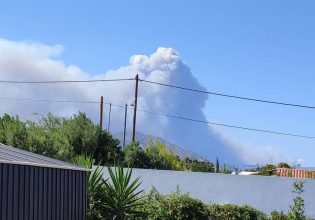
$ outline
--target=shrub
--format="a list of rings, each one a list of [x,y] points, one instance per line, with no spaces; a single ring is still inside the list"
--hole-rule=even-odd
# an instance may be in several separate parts
[[[289,219],[288,215],[284,214],[286,213],[274,211],[272,212],[271,213],[270,220],[289,220]]]
[[[307,219],[304,213],[305,211],[305,206],[303,197],[301,195],[304,191],[304,182],[300,181],[297,181],[293,183],[293,188],[294,188],[292,192],[296,194],[297,195],[294,199],[294,201],[293,206],[290,206],[290,211],[288,215],[290,219],[295,220],[305,220]]]
[[[182,194],[177,188],[177,191],[169,195],[165,196],[160,194],[154,189],[153,189],[148,196],[146,204],[143,211],[147,213],[145,219],[152,220],[205,220],[209,219],[208,214],[207,207],[200,200],[191,198],[188,194]]]
[[[130,219],[134,219],[138,217],[143,215],[142,211],[138,210],[144,205],[144,196],[141,195],[143,191],[138,189],[141,183],[139,176],[133,180],[131,179],[132,173],[132,169],[127,169],[125,172],[122,166],[113,168],[107,168],[110,176],[110,181],[104,181],[105,193],[103,198],[105,210],[109,219],[121,220]]]
[[[139,144],[139,142],[133,142],[123,148],[124,157],[123,164],[123,165],[127,167],[138,168],[150,168],[150,159],[149,157],[141,147]]]
[[[212,204],[208,206],[209,210],[209,216],[211,220],[221,220],[225,219],[230,220],[266,220],[268,219],[266,215],[262,212],[255,209],[251,207],[246,205],[244,206],[240,206],[228,204],[224,205]]]
[[[87,197],[87,219],[90,220],[103,219],[105,218],[107,214],[104,210],[105,210],[103,199],[106,194],[105,187],[105,181],[102,176],[103,172],[103,168],[101,166],[97,166],[93,171],[89,172],[88,173]],[[71,161],[76,164],[84,167],[90,169],[94,168],[93,167],[94,160],[90,156],[84,155],[79,155],[72,158]]]

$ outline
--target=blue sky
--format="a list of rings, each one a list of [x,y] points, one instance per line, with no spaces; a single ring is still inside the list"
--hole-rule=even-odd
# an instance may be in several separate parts
[[[144,0],[130,1],[18,1],[1,1],[0,8],[0,37],[17,41],[36,41],[47,44],[61,44],[65,49],[60,59],[67,64],[75,64],[87,72],[96,74],[125,65],[133,54],[150,54],[161,46],[174,48],[181,54],[181,58],[190,66],[194,75],[209,91],[310,105],[315,106],[315,24],[315,1],[203,1],[162,0],[153,2]],[[208,120],[237,125],[315,136],[315,110],[302,109],[263,104],[217,97],[209,97],[204,111]],[[277,136],[224,128],[218,128],[232,139],[259,147],[271,146],[305,160],[304,165],[314,165],[315,140],[311,140]]]

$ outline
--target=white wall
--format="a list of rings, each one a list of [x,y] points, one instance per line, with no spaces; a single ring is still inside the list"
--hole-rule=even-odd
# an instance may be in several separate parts
[[[267,213],[269,213],[274,210],[281,211],[288,211],[291,204],[292,204],[294,196],[292,192],[292,184],[296,179],[292,178],[255,176],[243,176],[207,173],[186,172],[155,170],[133,169],[133,178],[140,176],[142,181],[141,188],[146,192],[150,191],[153,186],[162,194],[167,194],[176,190],[177,184],[182,192],[189,192],[192,197],[197,198],[207,203],[215,203],[224,204],[226,203],[242,205],[247,204]],[[306,208],[306,214],[310,217],[315,217],[315,180],[304,180],[305,184],[303,196],[305,200]],[[108,173],[106,167],[104,170],[104,178],[108,179]]]

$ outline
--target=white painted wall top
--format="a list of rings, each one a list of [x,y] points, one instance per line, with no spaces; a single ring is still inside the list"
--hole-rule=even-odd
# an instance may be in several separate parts
[[[256,176],[245,176],[221,174],[209,173],[187,172],[141,169],[133,169],[133,173],[132,178],[141,177],[142,183],[140,187],[147,193],[154,187],[162,194],[168,194],[175,191],[178,185],[180,189],[184,193],[188,192],[192,197],[197,198],[207,203],[232,204],[242,205],[247,204],[264,212],[269,214],[272,210],[283,211],[288,211],[293,201],[294,195],[292,192],[292,183],[297,180],[293,178]],[[315,218],[315,180],[304,180],[305,184],[303,196],[305,200],[306,208],[306,214],[310,217]],[[109,177],[107,169],[104,169],[104,179]]]

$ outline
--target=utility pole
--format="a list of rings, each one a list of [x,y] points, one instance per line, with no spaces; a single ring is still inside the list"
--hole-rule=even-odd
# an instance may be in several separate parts
[[[109,109],[109,113],[108,124],[108,129],[107,129],[109,133],[110,127],[111,113],[111,108],[112,104],[110,103]]]
[[[124,127],[124,133],[123,142],[123,146],[125,146],[126,133],[126,129],[127,117],[127,110],[128,106],[129,105],[125,104],[125,112]]]
[[[138,84],[139,78],[138,73],[135,78],[136,81],[135,86],[135,92],[134,107],[133,125],[132,141],[134,142],[135,140],[136,124],[136,119],[137,109],[137,105],[138,89]]]
[[[104,106],[103,96],[101,96],[100,105],[100,116],[99,121],[100,119],[99,124],[101,130],[102,132],[103,120],[103,104]]]

